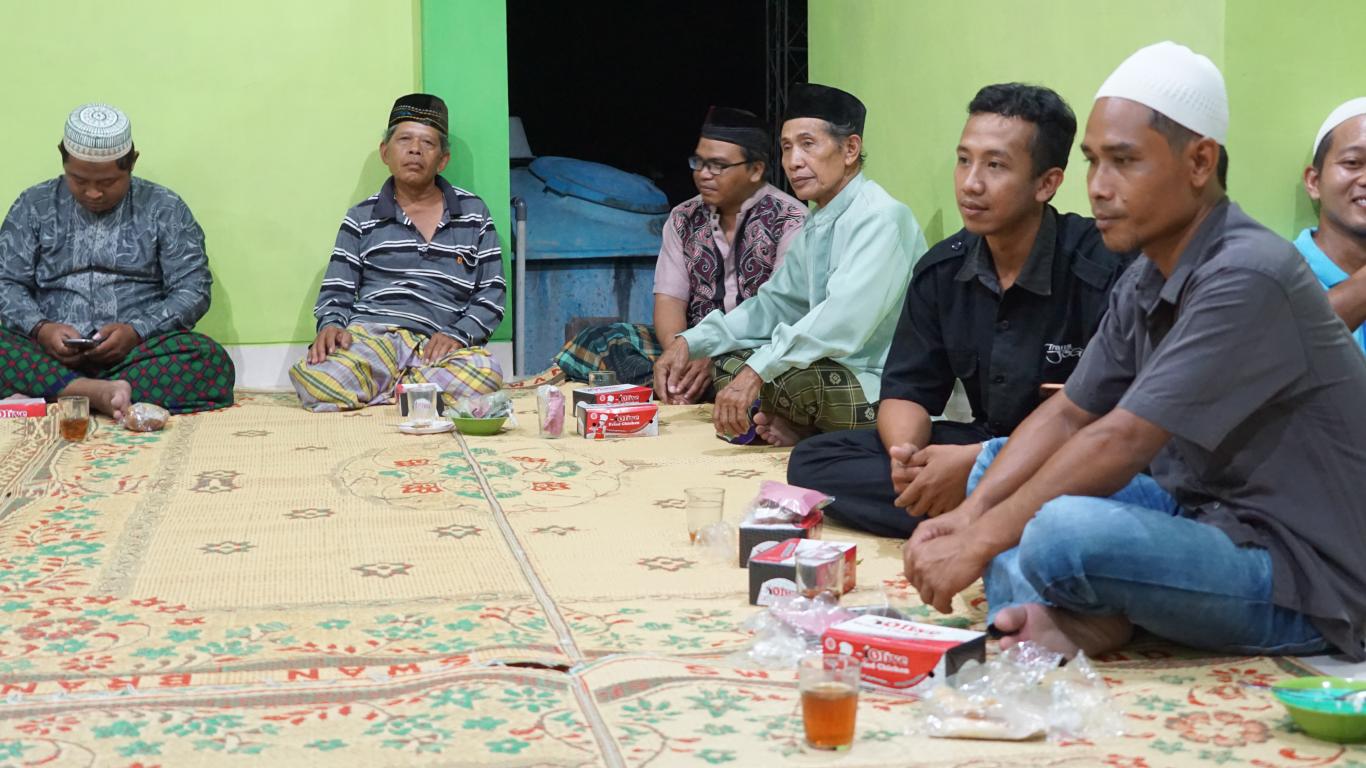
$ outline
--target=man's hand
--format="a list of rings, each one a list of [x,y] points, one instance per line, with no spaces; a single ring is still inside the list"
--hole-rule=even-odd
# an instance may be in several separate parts
[[[443,333],[437,333],[429,338],[423,349],[422,358],[424,362],[431,364],[458,350],[463,349],[465,345],[451,336]]]
[[[750,367],[744,366],[726,387],[716,394],[713,422],[718,433],[731,436],[743,435],[752,426],[749,413],[762,388],[763,382],[759,375]]]
[[[71,368],[79,364],[84,356],[85,350],[68,347],[62,341],[68,338],[81,338],[82,334],[73,327],[64,323],[46,322],[39,327],[35,339],[42,348],[64,366]]]
[[[710,358],[702,358],[686,363],[680,382],[682,392],[676,395],[670,395],[669,404],[683,405],[694,404],[700,401],[706,390],[713,380],[712,362]]]
[[[353,341],[353,337],[345,328],[335,325],[328,325],[321,329],[309,349],[307,360],[309,364],[317,364],[322,362],[334,351],[338,349],[349,349]]]
[[[977,542],[967,524],[968,516],[954,517],[960,513],[956,511],[921,523],[913,536],[903,545],[903,562],[907,580],[918,592],[922,601],[944,614],[952,611],[952,599],[982,576],[990,560]]]
[[[94,338],[100,341],[99,345],[87,352],[84,361],[103,368],[114,365],[125,359],[131,350],[142,341],[141,337],[130,325],[122,323],[109,323],[99,329]]]
[[[669,347],[656,361],[654,366],[653,379],[656,395],[661,402],[672,403],[676,397],[684,393],[681,385],[684,374],[689,365],[689,349],[687,341],[681,337],[677,337]]]
[[[977,456],[982,448],[979,444],[964,445],[933,445],[916,452],[909,461],[915,477],[895,500],[896,506],[905,508],[913,516],[927,516],[934,517],[958,507],[966,498],[966,484]]]
[[[918,474],[921,468],[912,464],[912,460],[918,449],[912,443],[904,442],[889,448],[891,478],[894,490],[899,495],[903,493]]]

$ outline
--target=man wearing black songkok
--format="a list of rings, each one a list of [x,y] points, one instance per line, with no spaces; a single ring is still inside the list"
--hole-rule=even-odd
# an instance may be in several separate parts
[[[874,428],[881,374],[914,262],[927,248],[912,212],[863,175],[862,133],[867,112],[854,95],[828,86],[809,84],[793,87],[781,136],[784,170],[798,198],[816,203],[780,268],[753,298],[729,313],[712,312],[677,337],[655,366],[655,387],[662,400],[676,397],[697,359],[713,358],[717,392],[713,421],[721,435],[745,435],[749,430],[772,445],[791,445],[814,432]]]
[[[675,337],[713,310],[728,312],[755,294],[782,261],[788,245],[799,231],[807,209],[802,203],[765,182],[771,140],[769,128],[750,111],[713,106],[706,115],[698,142],[688,162],[699,194],[674,208],[664,228],[655,281],[654,326],[620,323],[586,329],[567,345],[555,361],[572,380],[584,380],[590,370],[614,370],[623,382],[646,384],[652,379],[652,362],[675,341]],[[712,379],[711,360],[702,357],[688,365],[679,391],[670,395],[665,402],[684,404],[710,399]]]

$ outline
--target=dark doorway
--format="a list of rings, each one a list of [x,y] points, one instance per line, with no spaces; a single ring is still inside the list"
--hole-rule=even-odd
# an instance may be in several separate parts
[[[654,180],[674,205],[696,194],[686,160],[694,147],[702,119],[710,105],[736,106],[767,115],[775,102],[773,73],[793,82],[805,81],[805,34],[806,0],[596,0],[586,3],[539,0],[507,0],[510,114],[521,117],[532,151],[537,155],[560,155],[605,163]]]

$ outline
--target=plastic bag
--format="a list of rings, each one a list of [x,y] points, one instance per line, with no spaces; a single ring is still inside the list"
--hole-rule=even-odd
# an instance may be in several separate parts
[[[831,595],[823,593],[812,600],[800,595],[783,596],[767,609],[754,615],[741,626],[754,633],[754,639],[749,647],[732,655],[731,662],[737,665],[793,669],[802,656],[820,650],[821,635],[828,627],[855,617],[859,612],[840,605]]]
[[[817,513],[835,499],[818,491],[785,484],[775,481],[762,481],[758,495],[747,504],[743,524],[778,524],[799,522],[811,515]]]
[[[127,430],[138,432],[149,432],[158,431],[164,428],[170,416],[169,411],[154,404],[141,402],[132,405],[124,412],[121,424]]]
[[[922,697],[925,704],[925,732],[932,737],[1007,740],[1023,740],[1046,736],[1049,740],[1106,738],[1123,734],[1122,717],[1110,698],[1106,685],[1082,653],[1060,668],[1063,657],[1031,642],[1022,642],[983,664],[968,662],[956,674],[929,689]]]
[[[557,438],[562,436],[565,424],[566,412],[564,395],[558,387],[551,385],[543,385],[537,388],[538,420],[539,436],[545,438]]]
[[[506,392],[499,391],[491,394],[461,397],[457,400],[454,415],[461,418],[494,418],[511,416],[513,412],[513,407],[511,399]]]

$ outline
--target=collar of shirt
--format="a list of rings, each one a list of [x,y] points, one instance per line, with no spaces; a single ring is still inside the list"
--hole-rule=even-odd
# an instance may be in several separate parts
[[[861,171],[846,184],[846,186],[825,206],[816,208],[808,217],[808,226],[828,226],[841,216],[851,205],[853,201],[858,195],[864,184],[864,177]]]
[[[376,219],[393,219],[411,225],[405,212],[401,220],[398,215],[401,209],[396,200],[395,183],[392,175],[385,182],[378,194],[378,198],[373,209],[373,214]],[[435,185],[442,191],[445,206],[438,228],[448,223],[453,212],[459,210],[459,202],[454,188],[442,177],[438,175],[435,179]]]
[[[1135,288],[1138,302],[1145,315],[1152,315],[1161,302],[1175,307],[1186,284],[1196,269],[1210,257],[1213,247],[1225,229],[1224,224],[1231,205],[1229,198],[1225,196],[1216,205],[1201,224],[1182,253],[1170,278],[1165,278],[1155,264],[1149,259],[1143,267]]]
[[[1348,274],[1337,265],[1318,245],[1314,238],[1317,228],[1305,228],[1294,241],[1294,245],[1304,257],[1321,284],[1326,288],[1330,289],[1348,278]]]
[[[1057,244],[1056,210],[1046,204],[1040,225],[1025,264],[1014,284],[1040,296],[1052,296],[1053,262]],[[976,278],[985,286],[997,294],[1001,293],[998,275],[985,237],[980,237],[968,253],[954,279],[958,281],[966,282]]]
[[[738,218],[743,219],[747,211],[772,192],[778,191],[771,185],[765,182],[750,196],[743,202],[737,214]],[[716,207],[709,204],[703,203],[710,215],[711,219],[715,222],[719,220],[719,211]]]

